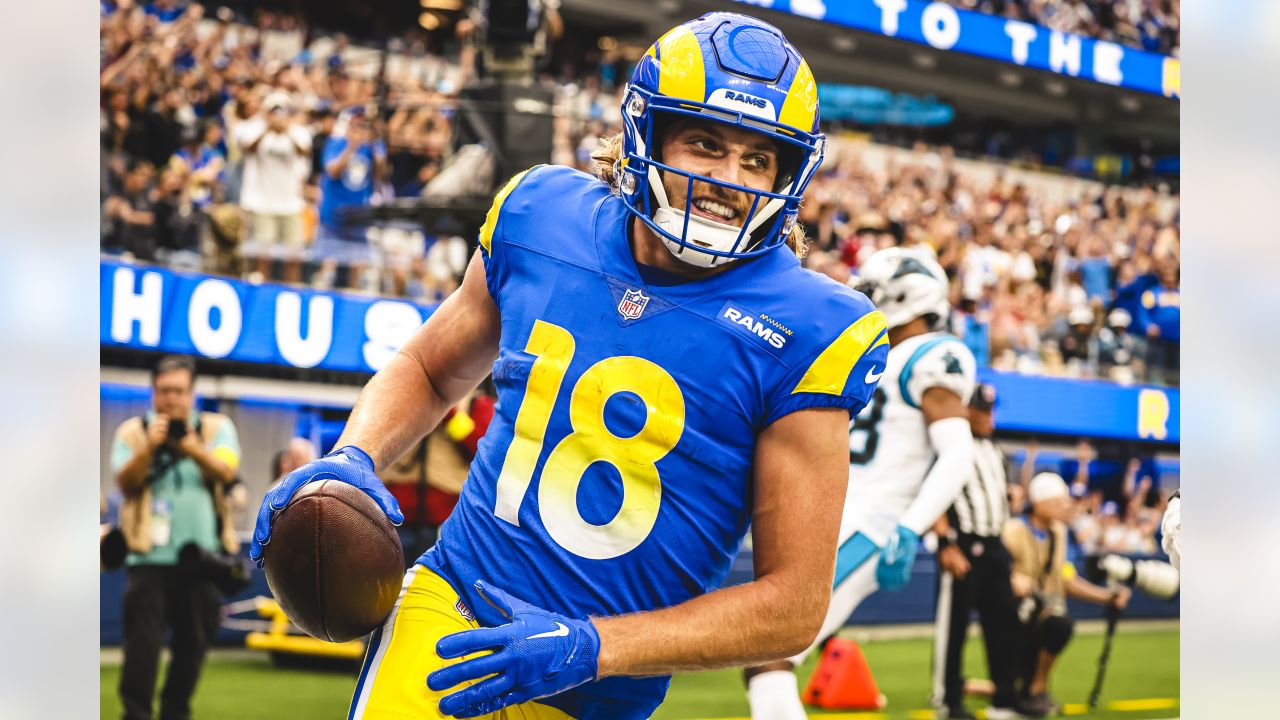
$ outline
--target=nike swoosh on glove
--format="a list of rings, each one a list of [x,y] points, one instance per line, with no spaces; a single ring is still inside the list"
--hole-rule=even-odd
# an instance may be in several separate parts
[[[482,596],[512,622],[498,627],[468,630],[442,637],[436,645],[437,655],[447,660],[488,650],[493,652],[432,672],[425,681],[431,690],[439,692],[465,682],[493,676],[440,699],[439,708],[443,714],[459,718],[471,718],[495,712],[506,707],[557,694],[595,679],[597,673],[600,642],[595,626],[589,620],[576,620],[536,607],[480,580],[475,586]]]
[[[877,584],[883,589],[890,591],[900,590],[908,584],[918,550],[919,536],[909,528],[899,524],[881,552],[876,571]]]
[[[305,484],[321,480],[332,479],[347,483],[360,489],[370,496],[396,526],[405,520],[397,502],[376,474],[374,464],[369,455],[356,446],[349,445],[303,465],[287,475],[279,485],[266,494],[258,513],[249,553],[250,558],[261,568],[263,548],[270,540],[271,527],[276,515],[284,508],[295,493]]]

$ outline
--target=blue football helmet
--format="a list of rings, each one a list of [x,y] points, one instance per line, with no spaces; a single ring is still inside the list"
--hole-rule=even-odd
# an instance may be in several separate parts
[[[809,67],[794,46],[772,25],[736,13],[714,12],[675,27],[656,41],[639,61],[624,92],[622,108],[624,153],[615,170],[621,196],[629,212],[659,235],[675,257],[698,267],[712,267],[732,260],[760,255],[783,244],[794,226],[803,192],[823,159],[826,137],[820,133],[817,86]],[[674,168],[658,157],[663,123],[682,116],[709,120],[765,134],[779,147],[778,174],[772,191],[762,191]],[[691,213],[695,181],[742,193],[753,201],[741,228]],[[683,208],[671,208],[661,173],[683,176],[689,182]]]

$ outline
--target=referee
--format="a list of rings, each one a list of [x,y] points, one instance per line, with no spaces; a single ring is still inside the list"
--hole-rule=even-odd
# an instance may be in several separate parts
[[[971,474],[955,503],[933,527],[939,539],[938,561],[940,566],[933,664],[933,697],[941,718],[975,718],[964,706],[963,650],[972,610],[977,608],[983,632],[990,675],[996,688],[986,716],[989,720],[1024,717],[1015,689],[1019,627],[1016,602],[1011,585],[1011,559],[1001,540],[1002,529],[1009,516],[1006,482],[1007,459],[991,438],[996,395],[994,386],[980,383],[973,394],[969,410],[969,419],[975,446],[975,463]]]

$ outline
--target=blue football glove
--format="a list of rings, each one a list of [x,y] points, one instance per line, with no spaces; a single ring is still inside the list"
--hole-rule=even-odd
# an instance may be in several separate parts
[[[900,590],[908,584],[918,549],[919,537],[914,531],[899,524],[882,549],[876,570],[876,579],[880,588],[890,591]]]
[[[495,712],[505,707],[553,695],[595,679],[600,645],[598,633],[590,621],[571,619],[534,606],[479,580],[475,586],[485,599],[512,622],[498,627],[474,629],[448,635],[439,640],[435,648],[441,658],[450,659],[489,650],[494,652],[434,671],[425,681],[431,690],[439,692],[465,682],[492,675],[483,681],[446,696],[439,703],[441,714],[460,718],[471,718]]]
[[[335,479],[352,485],[369,494],[394,525],[400,525],[405,520],[397,502],[375,473],[374,463],[367,453],[355,446],[348,445],[300,467],[287,475],[279,485],[266,494],[258,513],[249,555],[258,567],[262,567],[263,547],[269,542],[272,524],[276,514],[286,506],[293,495],[304,485],[310,482],[329,479]]]

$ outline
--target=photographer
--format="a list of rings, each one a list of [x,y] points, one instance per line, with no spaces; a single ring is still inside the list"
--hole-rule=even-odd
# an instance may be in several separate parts
[[[165,356],[152,373],[153,407],[143,416],[129,418],[116,429],[110,467],[125,498],[119,521],[128,547],[128,581],[123,601],[124,623],[124,656],[120,692],[126,720],[152,719],[160,649],[167,628],[171,633],[171,659],[161,698],[160,718],[190,718],[190,703],[206,650],[221,618],[217,585],[204,569],[194,572],[183,568],[190,561],[238,551],[238,541],[225,509],[224,487],[235,478],[240,452],[235,426],[224,414],[194,411],[195,364],[189,357]]]
[[[1056,661],[1072,637],[1075,622],[1066,614],[1066,596],[1123,609],[1131,596],[1130,588],[1123,585],[1111,589],[1094,584],[1077,575],[1074,566],[1067,561],[1067,525],[1075,512],[1066,482],[1058,474],[1045,472],[1032,477],[1028,490],[1031,511],[1007,523],[1003,533],[1004,542],[1013,560],[1012,584],[1015,595],[1023,599],[1019,614],[1023,623],[1022,633],[1021,688],[1026,708],[1022,714],[1037,717],[1056,714],[1061,708],[1048,693],[1049,675]]]

